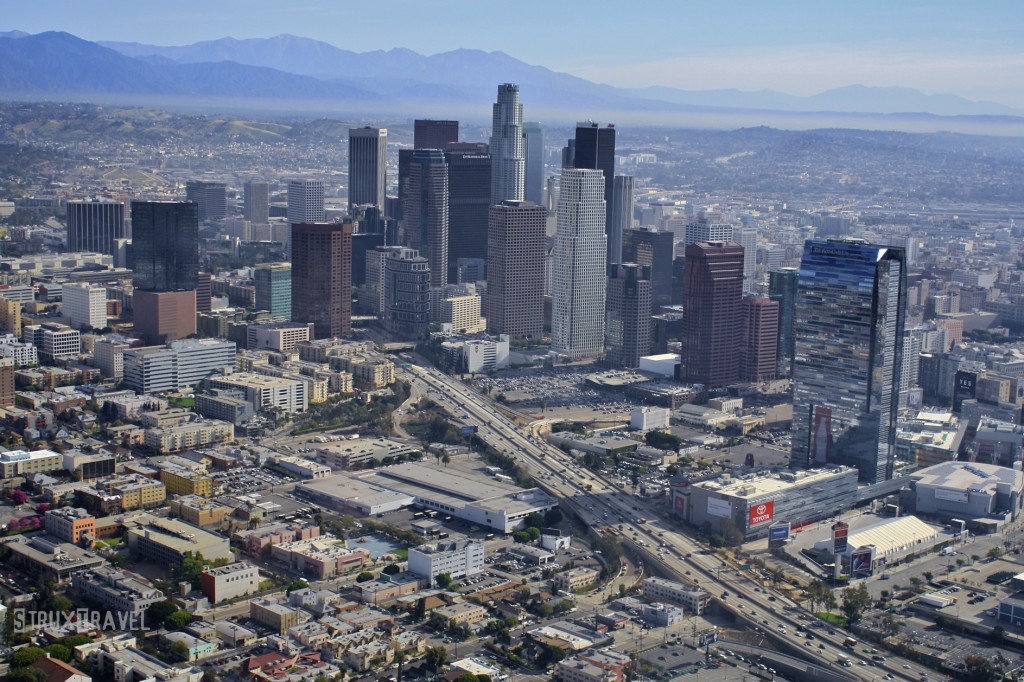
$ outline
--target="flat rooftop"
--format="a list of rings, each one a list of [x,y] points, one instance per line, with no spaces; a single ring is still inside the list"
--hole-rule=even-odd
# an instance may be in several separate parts
[[[752,497],[764,494],[782,492],[797,486],[826,482],[836,477],[857,470],[844,466],[832,466],[827,468],[748,476],[724,482],[720,478],[694,483],[693,487],[698,487],[728,495],[740,497]]]
[[[1024,489],[1024,473],[1007,467],[971,462],[944,462],[912,473],[911,478],[918,484],[965,491],[972,489],[989,489],[999,486],[1009,486],[1017,490]]]

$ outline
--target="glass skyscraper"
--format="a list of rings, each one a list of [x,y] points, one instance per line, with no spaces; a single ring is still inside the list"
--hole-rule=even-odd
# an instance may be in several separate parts
[[[795,351],[793,371],[794,395],[792,467],[803,468],[835,463],[857,467],[862,482],[876,483],[891,479],[893,472],[906,297],[905,253],[902,248],[872,245],[859,240],[811,240],[806,243],[800,269],[793,327]]]

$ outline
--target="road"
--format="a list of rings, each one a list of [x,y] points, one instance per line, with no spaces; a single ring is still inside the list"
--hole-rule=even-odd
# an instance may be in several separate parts
[[[480,437],[493,447],[515,458],[529,472],[540,487],[577,513],[583,522],[600,532],[611,532],[627,543],[662,573],[684,583],[699,586],[712,594],[724,609],[783,646],[813,662],[846,672],[852,680],[875,680],[891,674],[892,679],[919,680],[924,669],[909,661],[891,655],[883,662],[875,662],[860,648],[849,649],[843,646],[846,634],[836,629],[817,631],[813,653],[803,642],[809,641],[796,630],[816,620],[801,612],[800,607],[785,596],[761,587],[731,567],[727,566],[695,540],[682,534],[642,501],[631,496],[597,474],[582,469],[573,458],[547,443],[529,426],[524,431],[508,420],[485,398],[458,381],[434,369],[413,364],[400,372],[404,379],[427,386],[432,399],[464,422],[478,425]],[[855,665],[844,669],[837,662],[847,655]]]

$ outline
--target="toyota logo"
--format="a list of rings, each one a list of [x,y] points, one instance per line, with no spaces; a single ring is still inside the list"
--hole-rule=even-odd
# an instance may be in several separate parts
[[[765,514],[767,509],[766,505],[762,504],[756,507],[756,514],[761,515]]]

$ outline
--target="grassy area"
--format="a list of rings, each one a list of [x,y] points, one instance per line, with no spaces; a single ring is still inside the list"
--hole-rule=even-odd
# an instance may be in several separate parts
[[[829,612],[818,612],[816,615],[820,618],[836,626],[845,628],[849,624],[845,617]]]
[[[195,404],[195,398],[178,397],[170,396],[165,398],[170,405],[177,407],[189,409],[193,408]]]
[[[408,548],[396,548],[389,552],[401,558],[403,561],[408,560],[408,552],[409,552]]]
[[[123,538],[117,537],[113,538],[101,539],[95,541],[96,547],[113,547],[118,545],[123,542]]]

